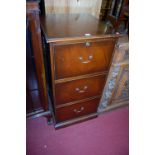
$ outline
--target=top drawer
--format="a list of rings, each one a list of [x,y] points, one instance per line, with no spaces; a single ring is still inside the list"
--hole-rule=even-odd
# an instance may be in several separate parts
[[[95,42],[87,42],[71,44],[63,45],[56,45],[54,46],[55,70],[56,73],[55,76],[56,79],[60,79],[68,77],[72,77],[81,75],[93,73],[97,72],[108,71],[112,56],[113,51],[115,44],[115,39],[109,39],[107,40]]]

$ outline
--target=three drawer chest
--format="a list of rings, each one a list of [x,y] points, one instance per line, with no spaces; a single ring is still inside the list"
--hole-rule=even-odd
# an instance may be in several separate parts
[[[114,49],[118,39],[122,35],[115,33],[116,32],[111,33],[111,29],[107,23],[103,22],[88,14],[49,14],[47,15],[41,16],[41,24],[43,40],[44,56],[46,67],[46,75],[48,83],[48,87],[52,106],[52,110],[55,128],[59,128],[65,126],[88,119],[93,118],[97,116],[97,110],[106,80],[110,67],[114,53]]]

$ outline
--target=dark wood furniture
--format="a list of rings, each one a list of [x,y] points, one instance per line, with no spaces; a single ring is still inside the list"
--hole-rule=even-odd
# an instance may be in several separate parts
[[[100,16],[99,16],[101,20],[106,20],[108,13],[111,8],[111,6],[112,0],[102,0],[102,2],[100,12]]]
[[[43,55],[42,51],[41,34],[40,26],[39,11],[39,2],[37,1],[27,1],[26,4],[26,17],[27,23],[26,30],[26,42],[26,70],[26,109],[27,117],[33,116],[33,117],[45,114],[49,114],[48,100],[47,93],[46,84],[45,73]]]
[[[116,30],[120,29],[125,30],[126,33],[128,33],[129,29],[129,0],[111,0],[111,7],[108,13],[108,17],[107,15],[108,21],[109,19]]]
[[[115,53],[113,59],[113,60],[109,73],[102,96],[98,110],[99,113],[102,112],[115,108],[129,104],[129,47],[128,38],[127,36],[125,37],[121,37],[118,41],[117,45],[115,49]]]
[[[41,25],[43,33],[44,39],[43,38],[46,61],[47,62],[46,67],[50,85],[49,85],[51,92],[51,98],[53,109],[53,117],[55,124],[55,128],[61,127],[77,122],[92,118],[97,116],[97,110],[101,96],[106,80],[114,53],[114,49],[118,38],[123,35],[113,33],[112,35],[110,31],[107,24],[100,21],[94,17],[88,14],[49,14],[41,17]]]

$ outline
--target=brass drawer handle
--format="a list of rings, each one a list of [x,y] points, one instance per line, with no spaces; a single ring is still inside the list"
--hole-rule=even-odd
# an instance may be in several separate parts
[[[80,110],[74,109],[73,111],[77,114],[83,111],[84,109],[84,107],[81,107]]]
[[[84,61],[82,56],[79,57],[79,59],[81,62],[81,63],[85,64],[90,63],[93,59],[93,55],[89,55],[88,58],[88,60]]]
[[[79,93],[83,93],[87,90],[88,86],[83,86],[85,87],[81,90],[80,88],[76,88],[75,90]]]

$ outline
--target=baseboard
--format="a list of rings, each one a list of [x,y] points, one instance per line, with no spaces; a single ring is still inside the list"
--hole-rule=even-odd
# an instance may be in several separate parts
[[[35,118],[48,115],[51,115],[50,111],[38,110],[40,111],[33,112],[26,115],[27,119],[31,118]]]
[[[113,110],[117,108],[120,108],[124,106],[128,106],[129,105],[129,101],[127,100],[125,101],[124,101],[117,103],[119,102],[114,102],[110,105],[105,108],[101,111],[100,110],[99,114],[104,114],[102,113],[107,112]]]

